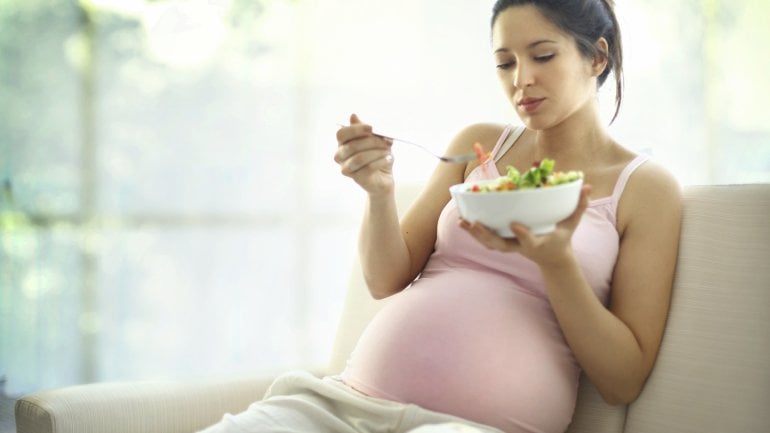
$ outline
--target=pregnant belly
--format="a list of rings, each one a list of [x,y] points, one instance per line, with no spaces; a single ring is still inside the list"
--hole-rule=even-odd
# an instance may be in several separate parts
[[[490,280],[489,273],[481,280],[465,273],[449,273],[423,277],[409,288],[395,296],[373,320],[364,332],[342,376],[350,385],[369,395],[409,403],[494,426],[506,431],[563,431],[569,422],[574,406],[579,371],[558,327],[547,299],[519,290],[505,277]]]

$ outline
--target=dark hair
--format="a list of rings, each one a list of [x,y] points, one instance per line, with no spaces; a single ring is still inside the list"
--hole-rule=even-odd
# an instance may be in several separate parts
[[[492,12],[491,27],[494,25],[500,13],[512,6],[533,5],[548,19],[564,32],[574,37],[581,54],[587,58],[594,58],[597,54],[605,56],[607,60],[607,66],[598,79],[599,86],[603,85],[611,71],[614,75],[616,84],[615,91],[615,112],[610,123],[615,120],[619,111],[622,98],[623,75],[622,70],[622,51],[620,29],[613,8],[614,0],[497,0],[493,7]],[[608,53],[599,52],[595,44],[597,40],[603,36],[608,44]]]

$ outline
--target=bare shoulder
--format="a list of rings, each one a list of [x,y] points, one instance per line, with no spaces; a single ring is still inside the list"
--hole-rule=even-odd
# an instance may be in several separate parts
[[[629,180],[628,187],[630,190],[631,195],[651,199],[662,199],[678,201],[681,197],[681,188],[678,182],[671,172],[658,163],[652,160],[649,160],[637,168],[635,173]]]
[[[449,147],[448,152],[459,154],[466,153],[473,148],[474,143],[479,142],[486,151],[491,151],[498,139],[508,125],[495,123],[476,123],[467,126],[462,129],[456,134]]]
[[[682,188],[673,174],[660,164],[652,160],[649,160],[637,168],[629,179],[618,207],[618,222],[623,226],[630,224],[647,226],[651,224],[667,224],[678,225],[681,216],[682,196]]]

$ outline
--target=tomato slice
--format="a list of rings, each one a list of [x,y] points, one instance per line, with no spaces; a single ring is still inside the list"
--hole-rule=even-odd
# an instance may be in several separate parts
[[[483,148],[481,144],[477,142],[473,145],[474,152],[476,153],[476,154],[479,164],[483,164],[486,161],[491,157],[491,152],[485,153]]]

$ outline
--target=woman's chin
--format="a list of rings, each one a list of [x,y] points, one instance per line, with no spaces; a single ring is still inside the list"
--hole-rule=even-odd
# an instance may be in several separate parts
[[[533,130],[543,130],[547,129],[553,125],[554,123],[543,116],[524,114],[519,113],[519,117],[522,122],[528,129]]]

